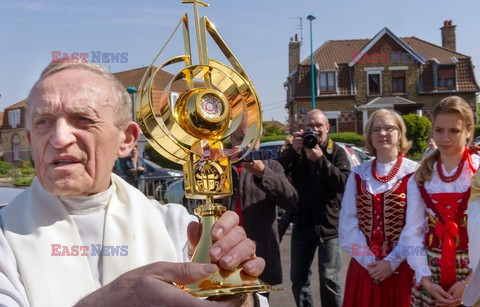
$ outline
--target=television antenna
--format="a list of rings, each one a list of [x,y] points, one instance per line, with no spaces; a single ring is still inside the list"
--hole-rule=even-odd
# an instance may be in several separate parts
[[[299,19],[299,23],[296,25],[294,29],[296,30],[300,30],[300,42],[302,46],[303,40],[303,18],[301,17],[291,17],[287,19]]]

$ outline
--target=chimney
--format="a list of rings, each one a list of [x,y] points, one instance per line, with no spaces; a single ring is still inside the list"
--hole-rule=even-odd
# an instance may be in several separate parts
[[[452,50],[452,51],[456,51],[456,42],[455,29],[456,25],[452,25],[452,20],[444,20],[444,25],[441,29],[442,43],[442,47]]]
[[[291,38],[291,40],[289,44],[289,74],[293,71],[297,69],[297,68],[300,63],[300,42],[298,39],[298,34],[295,34],[295,38]]]

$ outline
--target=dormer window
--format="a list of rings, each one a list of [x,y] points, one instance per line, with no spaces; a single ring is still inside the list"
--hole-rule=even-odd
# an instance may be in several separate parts
[[[17,128],[17,127],[20,123],[21,110],[19,109],[8,110],[8,122],[10,126],[14,129]]]
[[[335,72],[320,72],[320,92],[323,93],[327,92],[331,93],[335,93],[336,91],[335,76]]]
[[[438,89],[441,90],[454,90],[456,89],[455,66],[453,65],[442,65],[438,66]]]

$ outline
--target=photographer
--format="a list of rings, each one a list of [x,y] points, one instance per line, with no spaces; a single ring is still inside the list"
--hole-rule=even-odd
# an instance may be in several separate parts
[[[313,306],[312,296],[300,299],[301,290],[307,281],[311,264],[318,246],[319,252],[318,256],[320,283],[320,294],[322,306],[341,306],[341,288],[338,282],[338,275],[341,259],[338,237],[338,225],[340,206],[347,178],[350,172],[350,167],[345,151],[332,141],[328,136],[330,126],[325,115],[321,110],[316,109],[309,112],[307,116],[307,128],[305,132],[301,130],[293,133],[294,139],[291,147],[282,152],[279,161],[284,167],[298,193],[299,199],[298,204],[299,208],[295,215],[291,243],[291,273],[292,289],[297,306]]]

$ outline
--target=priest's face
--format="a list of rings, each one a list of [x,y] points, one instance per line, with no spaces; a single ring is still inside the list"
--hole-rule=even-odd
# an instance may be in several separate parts
[[[125,128],[120,128],[115,125],[115,98],[112,92],[112,84],[101,76],[91,71],[79,69],[67,69],[52,74],[35,86],[30,96],[29,105],[29,137],[32,148],[32,153],[35,164],[37,177],[45,190],[55,195],[91,195],[106,190],[110,184],[112,168],[117,157],[125,155],[127,136]]]

